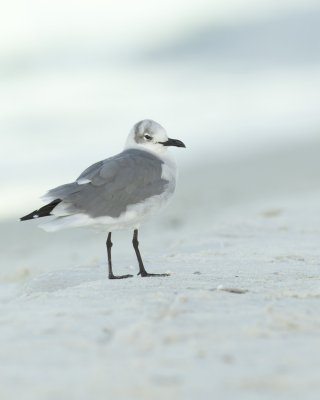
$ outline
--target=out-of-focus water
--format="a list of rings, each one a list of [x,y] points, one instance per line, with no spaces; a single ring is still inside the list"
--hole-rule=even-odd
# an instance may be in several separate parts
[[[3,195],[0,200],[0,217],[16,214],[34,206],[37,198],[50,187],[73,180],[87,165],[121,150],[127,133],[133,123],[144,118],[152,118],[164,125],[171,137],[180,138],[187,144],[187,151],[176,151],[180,165],[201,161],[201,157],[232,157],[289,142],[302,141],[319,134],[320,120],[319,106],[320,100],[320,5],[315,1],[263,1],[244,1],[239,9],[236,2],[230,2],[229,7],[220,1],[180,2],[165,2],[153,8],[146,0],[135,3],[135,7],[119,2],[102,2],[56,3],[54,8],[44,9],[44,2],[32,0],[26,9],[22,2],[14,1],[7,5],[8,15],[1,17],[6,35],[2,35],[0,54],[0,125],[1,129],[0,174]]]

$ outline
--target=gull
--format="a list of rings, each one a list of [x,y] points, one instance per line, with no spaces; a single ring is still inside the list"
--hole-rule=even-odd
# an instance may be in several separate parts
[[[120,279],[132,277],[134,275],[113,275],[111,249],[113,244],[111,240],[112,232],[116,230],[133,229],[133,245],[138,262],[140,277],[167,276],[168,274],[147,273],[139,250],[138,231],[141,223],[165,205],[175,192],[177,169],[173,156],[168,150],[169,146],[186,147],[182,141],[169,138],[164,128],[154,120],[146,119],[135,124],[130,131],[123,151],[116,155],[98,162],[89,167],[73,182],[59,186],[48,191],[42,198],[48,204],[19,219],[23,221],[52,216],[51,220],[39,226],[49,232],[67,228],[89,226],[102,226],[108,233],[106,244],[108,260],[108,279]]]

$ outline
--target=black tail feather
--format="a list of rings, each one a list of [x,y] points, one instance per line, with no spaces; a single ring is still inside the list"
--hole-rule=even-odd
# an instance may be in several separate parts
[[[44,206],[37,210],[36,210],[29,214],[21,218],[20,217],[20,221],[23,221],[38,218],[43,217],[50,216],[52,211],[62,200],[61,199],[57,199]]]

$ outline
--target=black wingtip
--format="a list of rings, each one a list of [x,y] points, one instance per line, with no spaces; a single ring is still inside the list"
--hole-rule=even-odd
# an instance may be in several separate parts
[[[20,221],[24,221],[28,220],[35,219],[43,217],[50,216],[52,211],[62,200],[60,199],[56,199],[50,203],[38,209],[27,215],[20,218]]]
[[[20,218],[20,221],[24,221],[32,219],[35,219],[39,217],[38,213],[37,215],[38,211],[39,210],[35,210],[35,211],[27,215]]]

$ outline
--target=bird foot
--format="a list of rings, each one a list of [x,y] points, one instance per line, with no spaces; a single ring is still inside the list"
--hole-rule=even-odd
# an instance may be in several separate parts
[[[170,276],[170,274],[166,273],[149,273],[145,271],[146,272],[140,272],[137,274],[142,276],[140,277],[163,277]]]
[[[133,275],[128,274],[126,275],[116,276],[112,274],[109,274],[108,278],[111,279],[123,279],[133,277]]]

